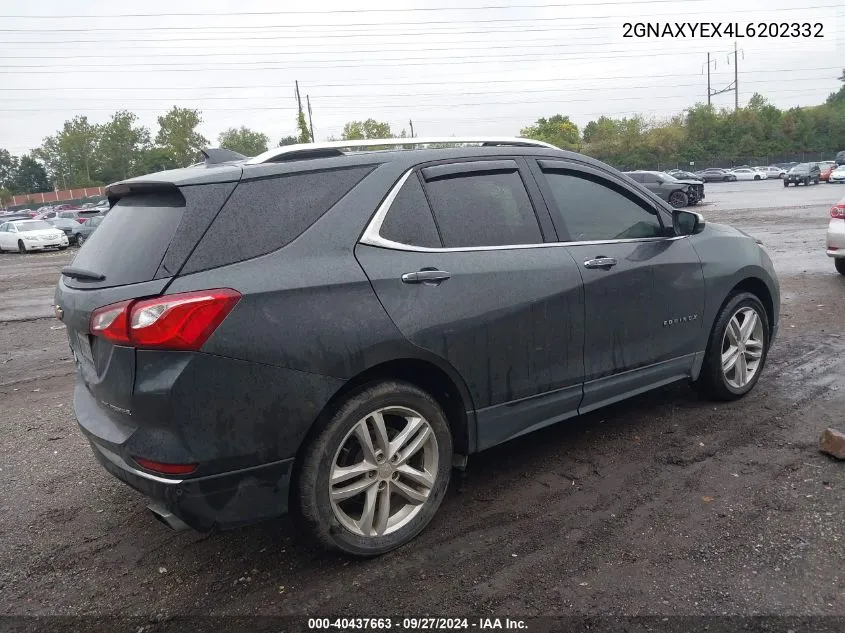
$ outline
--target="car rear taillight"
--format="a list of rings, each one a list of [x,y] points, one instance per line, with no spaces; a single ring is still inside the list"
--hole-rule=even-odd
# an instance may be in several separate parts
[[[830,208],[830,217],[833,219],[845,219],[845,203],[839,203]]]
[[[86,220],[86,218],[82,218],[78,217],[76,218],[75,218],[80,224],[84,223]]]
[[[185,474],[189,474],[197,470],[198,464],[183,464],[161,463],[135,456],[134,455],[133,460],[145,469],[162,474],[172,475]]]
[[[198,351],[209,337],[236,305],[241,296],[236,290],[224,289],[188,292],[135,301],[126,301],[102,307],[93,312],[90,323],[91,334],[105,338],[117,344],[144,348]]]

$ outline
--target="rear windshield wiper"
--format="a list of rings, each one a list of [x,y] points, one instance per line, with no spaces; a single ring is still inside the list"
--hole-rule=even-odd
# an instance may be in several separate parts
[[[77,279],[95,281],[102,281],[106,279],[105,275],[98,273],[89,271],[82,269],[70,267],[66,267],[61,270],[62,275]]]

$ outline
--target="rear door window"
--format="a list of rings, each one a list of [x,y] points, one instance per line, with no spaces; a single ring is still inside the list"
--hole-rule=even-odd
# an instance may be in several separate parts
[[[437,248],[442,246],[440,238],[428,203],[418,177],[416,173],[412,173],[403,185],[393,202],[381,226],[380,236],[385,239],[405,245],[433,248]]]
[[[65,277],[65,284],[76,287],[106,287],[143,282],[153,279],[165,253],[185,211],[185,198],[174,187],[172,191],[131,195],[119,199],[110,212],[103,220],[97,231],[93,232],[72,263],[73,268],[105,275],[106,279],[95,284],[81,280]]]
[[[469,247],[519,245],[540,243],[544,241],[538,221],[525,186],[514,161],[490,161],[496,164],[486,168],[481,160],[471,168],[468,163],[456,164],[454,173],[446,169],[451,166],[438,166],[422,170],[427,182],[425,186],[444,247]]]

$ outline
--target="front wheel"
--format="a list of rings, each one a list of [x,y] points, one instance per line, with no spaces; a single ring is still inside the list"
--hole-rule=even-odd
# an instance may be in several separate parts
[[[754,180],[757,181],[758,181],[762,178],[758,175],[756,175],[755,177],[754,175]]]
[[[22,240],[18,240],[18,250],[20,254],[24,254],[28,252],[26,246]]]
[[[814,184],[817,185],[821,182],[820,181],[817,177],[814,181]]]
[[[676,208],[686,207],[689,203],[689,199],[687,195],[683,191],[677,190],[671,193],[668,199],[669,203]]]
[[[836,271],[845,276],[845,258],[836,258],[834,259]]]
[[[305,452],[298,475],[297,493],[301,517],[314,535],[323,545],[357,556],[372,556],[384,553],[407,543],[423,530],[435,514],[446,492],[451,472],[453,454],[451,431],[441,407],[430,395],[410,383],[399,381],[386,381],[368,385],[351,394],[337,410]]]
[[[84,235],[80,234],[76,236],[76,245],[81,247],[85,241],[86,239]]]
[[[729,298],[717,317],[707,346],[701,372],[696,383],[706,395],[719,400],[733,400],[742,397],[754,387],[760,376],[767,356],[770,335],[767,313],[757,296],[747,292],[741,292]]]
[[[785,180],[783,182],[783,186],[786,187],[790,186],[789,185],[789,182]]]

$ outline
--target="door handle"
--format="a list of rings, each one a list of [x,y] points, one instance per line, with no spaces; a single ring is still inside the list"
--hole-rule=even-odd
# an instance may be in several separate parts
[[[586,260],[584,263],[585,268],[592,269],[601,269],[608,270],[617,264],[617,259],[610,257],[600,256],[593,259]]]
[[[450,272],[434,269],[423,269],[417,272],[404,273],[401,277],[402,282],[410,284],[416,284],[423,283],[431,285],[438,285],[443,281],[448,280],[451,276]]]

